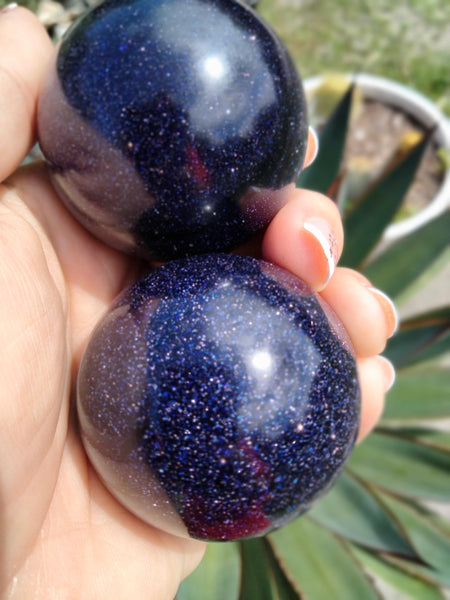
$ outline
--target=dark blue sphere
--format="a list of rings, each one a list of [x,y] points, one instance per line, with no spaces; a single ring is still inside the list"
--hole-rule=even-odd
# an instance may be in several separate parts
[[[354,360],[341,324],[320,298],[292,274],[263,261],[236,255],[203,255],[166,264],[142,279],[118,300],[96,330],[83,357],[78,382],[78,411],[86,452],[108,488],[130,510],[147,522],[175,534],[204,539],[228,540],[264,534],[292,520],[311,506],[335,481],[353,447],[359,424],[359,391]]]
[[[79,20],[64,38],[40,98],[38,114],[38,140],[50,166],[57,191],[78,219],[100,238],[117,247],[160,261],[195,253],[232,249],[265,227],[287,199],[286,186],[297,179],[303,162],[307,139],[305,103],[299,78],[284,45],[250,8],[235,0],[108,0]]]

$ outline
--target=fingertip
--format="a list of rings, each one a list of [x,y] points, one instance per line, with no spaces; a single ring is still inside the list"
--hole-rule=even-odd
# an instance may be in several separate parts
[[[357,443],[361,442],[375,427],[380,419],[384,409],[386,392],[393,386],[395,379],[395,369],[391,362],[383,356],[379,355],[368,358],[358,360],[358,372],[361,388],[361,395],[362,399],[361,410],[361,420]]]
[[[325,287],[331,278],[335,270],[339,256],[339,251],[336,237],[332,228],[326,220],[320,217],[311,217],[306,220],[303,225],[303,238],[308,234],[313,237],[308,243],[305,239],[303,242],[306,250],[308,244],[310,247],[309,251],[312,256],[316,258],[315,262],[316,268],[317,282],[315,289],[319,291]]]
[[[45,29],[34,14],[26,8],[12,5],[6,7],[0,14],[0,144],[2,148],[2,159],[0,163],[0,181],[10,174],[21,162],[35,141],[35,120],[37,99],[42,78],[52,52],[52,43]]]
[[[399,323],[399,317],[394,302],[382,291],[375,287],[369,286],[368,288],[371,293],[374,294],[378,301],[384,314],[386,322],[386,334],[388,338],[392,337],[396,333],[398,329]]]
[[[385,295],[375,290],[367,279],[359,273],[348,268],[338,267],[326,288],[320,293],[323,298],[333,309],[342,322],[352,342],[357,356],[361,358],[370,357],[381,353],[385,348],[387,339],[392,335],[397,326],[397,316],[392,302]]]
[[[325,287],[333,273],[342,249],[343,237],[342,225],[338,211],[333,202],[321,194],[306,190],[294,189],[292,193],[290,199],[277,214],[270,224],[265,234],[262,244],[262,253],[264,258],[288,270],[303,280],[315,290],[319,291]]]
[[[19,6],[16,2],[12,2],[4,6],[0,11],[0,15],[6,14],[19,7]]]

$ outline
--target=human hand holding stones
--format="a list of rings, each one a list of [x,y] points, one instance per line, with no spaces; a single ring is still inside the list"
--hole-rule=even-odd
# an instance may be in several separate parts
[[[294,177],[297,167],[280,150],[281,134],[251,156],[255,179],[239,205],[228,212],[221,198],[216,211],[232,219],[225,238],[238,229],[237,247],[212,248],[222,230],[210,220],[214,235],[204,228],[209,252],[230,252],[184,259],[155,270],[142,260],[124,253],[138,237],[144,259],[166,261],[168,250],[144,241],[168,225],[164,245],[171,249],[185,217],[158,223],[148,211],[138,226],[113,236],[110,219],[102,239],[121,247],[118,251],[92,235],[73,217],[72,190],[62,203],[54,188],[83,190],[83,198],[101,198],[96,187],[105,150],[121,161],[124,154],[84,123],[89,149],[103,148],[99,155],[77,154],[54,171],[52,185],[46,167],[39,162],[16,170],[36,138],[37,98],[54,56],[50,41],[34,17],[21,7],[0,14],[0,67],[1,219],[0,223],[2,372],[1,412],[2,478],[2,591],[12,598],[47,598],[56,589],[61,597],[172,598],[180,582],[199,562],[205,544],[187,537],[230,539],[263,533],[304,509],[316,492],[300,497],[294,481],[307,469],[317,472],[325,457],[337,456],[337,472],[350,450],[359,424],[360,439],[369,432],[381,413],[384,395],[394,376],[391,366],[378,354],[395,328],[395,314],[388,300],[358,273],[335,267],[343,245],[342,225],[334,203],[319,194],[297,189],[278,172],[266,186],[260,178],[266,156],[277,143],[276,155]],[[217,174],[215,159],[225,167],[232,159],[206,151],[192,134],[190,150],[185,150],[183,199],[195,186],[214,190],[209,199],[218,197],[218,190],[242,180]],[[129,170],[125,174],[139,210],[145,202],[142,180]],[[166,180],[161,173],[151,185],[180,188],[174,153]],[[74,121],[66,120],[53,133],[63,152]],[[242,168],[253,143],[232,148]],[[83,353],[79,390],[79,419],[75,411],[76,383]],[[135,106],[127,112],[127,123],[139,127],[133,119],[139,112]],[[115,403],[114,395],[124,399],[124,387],[130,390],[129,403]],[[95,216],[108,218],[103,206],[94,202]],[[219,62],[209,62],[209,75],[218,77]],[[164,157],[155,151],[153,168],[160,169]],[[334,390],[329,398],[320,393],[323,382]],[[136,149],[131,159],[142,169],[143,159]],[[266,209],[262,218],[255,207],[262,198]],[[185,411],[185,394],[197,409]],[[310,435],[309,447],[300,444],[305,431]],[[322,309],[322,298],[338,317]],[[303,459],[308,447],[316,462]],[[219,408],[210,400],[221,391]],[[178,246],[178,256],[191,253]],[[173,471],[195,469],[194,475]],[[63,175],[72,168],[75,180]],[[204,493],[208,484],[216,497]],[[185,452],[193,448],[192,463]]]

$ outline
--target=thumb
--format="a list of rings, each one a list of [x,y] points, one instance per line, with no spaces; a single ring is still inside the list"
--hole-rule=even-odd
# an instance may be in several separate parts
[[[11,5],[0,11],[0,182],[15,170],[26,155],[35,140],[36,107],[41,81],[52,53],[52,44],[45,30],[34,15],[26,9]]]

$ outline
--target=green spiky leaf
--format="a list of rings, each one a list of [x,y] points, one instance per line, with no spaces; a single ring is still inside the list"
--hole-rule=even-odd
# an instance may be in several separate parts
[[[344,225],[346,241],[341,259],[341,263],[346,266],[356,268],[362,265],[368,254],[376,245],[387,226],[392,220],[402,203],[406,193],[413,181],[429,141],[429,135],[425,137],[397,164],[386,174],[379,178],[359,200],[356,206],[344,220]]]
[[[376,286],[383,290],[393,299],[405,293],[406,289],[429,267],[433,264],[442,252],[448,248],[450,227],[450,210],[413,233],[400,240],[367,266],[363,272]]]
[[[349,119],[352,105],[352,100],[354,87],[353,84],[339,102],[324,127],[319,136],[319,151],[314,162],[301,173],[296,186],[317,191],[326,194],[329,190],[336,178],[338,174],[342,160],[346,139]]]
[[[441,531],[428,519],[417,510],[403,502],[390,495],[378,492],[379,498],[396,519],[423,562],[438,571],[444,572],[449,568],[450,550],[450,537]]]
[[[259,600],[301,600],[298,594],[286,577],[273,553],[272,549],[266,540],[259,538],[257,539],[245,541],[241,543],[241,550],[243,570],[241,592],[238,600],[254,600],[256,597]]]
[[[417,440],[421,444],[443,451],[450,452],[450,431],[441,431],[434,429],[425,429],[421,428],[407,429],[408,428],[402,429],[402,425],[397,425],[396,430],[404,436]],[[448,525],[450,528],[450,520]]]
[[[414,552],[396,524],[370,491],[348,473],[344,472],[335,486],[308,514],[311,518],[334,532],[347,539],[369,548],[410,556],[414,556]]]
[[[450,573],[449,568],[442,572],[417,562],[404,560],[404,559],[394,556],[385,556],[384,558],[390,563],[395,566],[401,571],[419,579],[434,585],[445,587],[450,587]]]
[[[415,440],[406,439],[392,432],[378,432],[372,434],[362,443],[356,447],[348,464],[348,469],[362,479],[374,486],[380,487],[406,497],[450,502],[450,487],[449,483],[450,463],[450,452],[435,449],[422,444]]]
[[[380,557],[356,547],[353,547],[352,550],[357,558],[368,572],[388,583],[391,587],[395,589],[411,600],[417,599],[424,600],[442,600],[445,598],[435,584],[425,581],[416,574],[412,575],[398,568],[392,563]]]
[[[183,581],[179,589],[176,600],[212,600],[238,600],[241,576],[241,567],[238,543],[210,543],[207,548],[205,555],[199,567],[187,578]]]
[[[324,528],[317,524],[307,517],[302,517],[288,526],[277,531],[269,536],[270,542],[279,560],[289,579],[295,582],[301,593],[308,600],[322,600],[326,598],[344,598],[348,600],[375,600],[379,597],[371,583],[358,566],[345,543]]]
[[[400,331],[392,338],[388,342],[384,355],[392,361],[396,367],[409,366],[438,356],[444,351],[450,349],[450,307],[445,307],[415,317],[403,322]]]
[[[398,373],[395,385],[388,395],[385,411],[383,417],[383,422],[398,421],[405,423],[413,421],[422,422],[427,419],[450,418],[450,369],[436,367],[427,369],[419,368]]]

